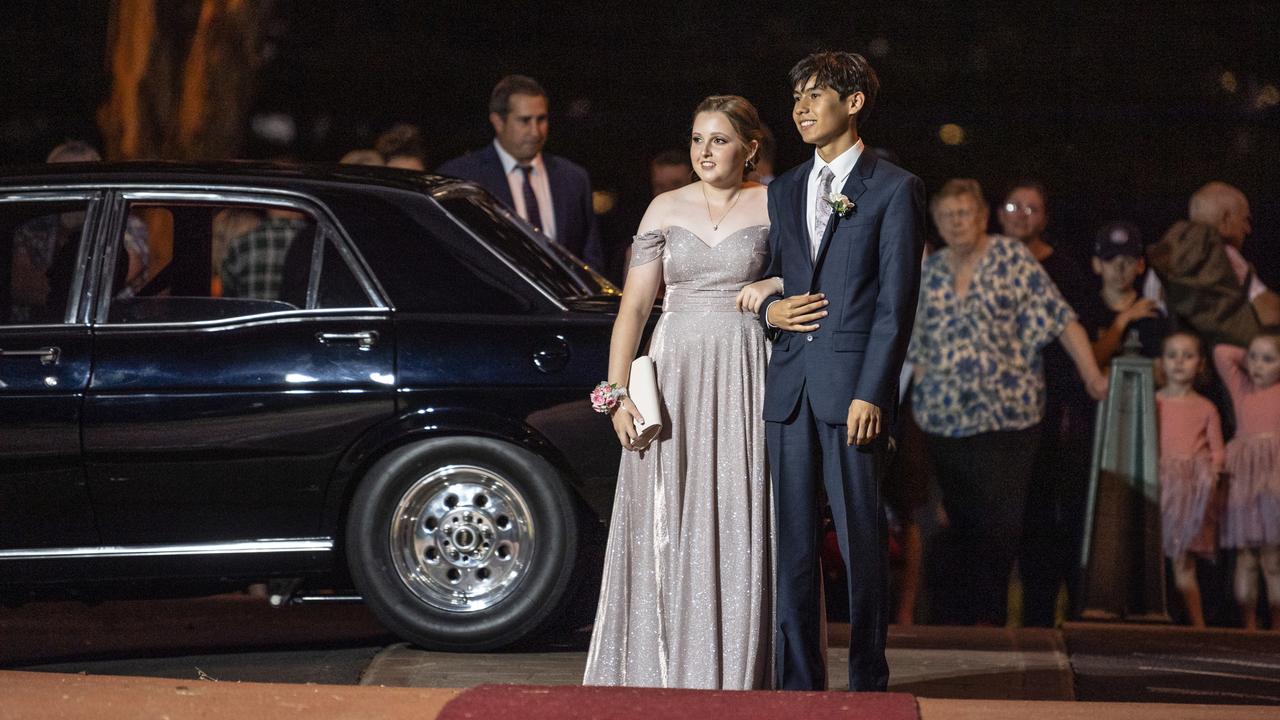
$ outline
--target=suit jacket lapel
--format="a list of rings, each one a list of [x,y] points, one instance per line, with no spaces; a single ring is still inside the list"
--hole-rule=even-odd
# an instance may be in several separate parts
[[[494,195],[509,208],[514,210],[515,206],[508,179],[503,170],[502,162],[492,144],[485,147],[480,154],[484,179],[481,184],[489,187]]]
[[[863,150],[840,192],[854,203],[855,210],[849,214],[851,219],[857,215],[856,200],[868,189],[864,181],[872,176],[877,158],[865,144]],[[810,284],[812,288],[835,231],[839,223],[843,218],[833,213],[826,227],[813,268],[813,277]]]
[[[791,189],[792,199],[792,207],[799,211],[792,213],[793,233],[801,244],[802,255],[807,263],[811,273],[813,269],[813,257],[810,244],[811,231],[808,224],[806,203],[809,175],[812,170],[814,161],[812,158],[800,167],[795,176],[795,181]]]
[[[564,231],[572,210],[570,205],[571,193],[560,186],[561,177],[558,171],[558,158],[543,152],[542,160],[547,174],[548,184],[550,188],[556,236],[563,245],[565,240]]]

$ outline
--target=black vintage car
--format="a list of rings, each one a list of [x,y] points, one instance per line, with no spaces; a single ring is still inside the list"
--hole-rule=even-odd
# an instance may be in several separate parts
[[[589,558],[611,506],[619,452],[608,423],[590,411],[586,392],[605,375],[608,342],[618,291],[558,246],[533,232],[473,184],[401,171],[343,166],[309,168],[232,164],[200,166],[129,163],[49,166],[0,172],[0,594],[12,602],[58,589],[145,587],[151,592],[275,578],[318,589],[356,589],[389,630],[437,649],[478,650],[509,644],[571,614],[575,585],[593,573]]]

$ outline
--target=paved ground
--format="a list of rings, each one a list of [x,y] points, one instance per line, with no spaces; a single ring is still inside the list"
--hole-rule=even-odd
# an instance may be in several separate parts
[[[204,680],[241,682],[352,685],[358,684],[365,669],[384,646],[350,647],[312,647],[273,651],[227,652],[86,660],[80,660],[24,666],[24,670],[59,673],[78,673],[108,676],[133,676],[187,680]]]
[[[457,717],[474,717],[467,712],[467,695],[457,690],[181,681],[146,678],[130,678],[0,671],[0,720],[38,720],[45,718],[99,720],[121,720],[142,717],[187,718],[281,718],[328,719],[403,718],[415,720],[434,720],[445,710]],[[1186,720],[1280,720],[1280,709],[1252,706],[1228,706],[990,700],[917,699],[920,720]],[[857,717],[860,697],[838,693],[831,696],[832,711],[822,717]],[[742,693],[742,702],[751,703],[760,693]],[[504,692],[504,688],[485,688],[479,692]],[[792,720],[793,715],[778,715],[779,720]],[[733,709],[726,707],[726,714],[733,716]]]
[[[1072,673],[1060,635],[1056,631],[921,626],[913,628],[890,628],[888,657],[891,671],[891,690],[932,697],[1037,700],[1074,700]],[[585,650],[571,648],[555,652],[462,654],[429,652],[401,643],[389,646],[374,657],[361,679],[361,684],[401,687],[467,687],[482,683],[553,685],[580,685],[585,661]],[[847,654],[839,648],[847,647],[848,625],[832,625],[830,636],[829,673],[831,689],[847,689]]]
[[[891,628],[888,652],[891,691],[913,693],[919,696],[962,698],[997,698],[1001,700],[1074,700],[1070,665],[1059,635],[1051,630],[1007,630],[1003,628],[944,628],[923,625],[916,628]],[[586,658],[586,651],[470,653],[427,652],[400,642],[378,653],[361,678],[361,684],[425,688],[464,688],[483,683],[502,683],[548,685],[580,685]],[[842,689],[849,687],[849,668],[844,650],[850,633],[848,625],[832,625],[828,668],[829,688]]]
[[[1063,632],[1075,675],[1078,700],[1109,701],[1140,699],[1152,702],[1178,702],[1280,705],[1280,633],[1251,633],[1240,630],[1196,630],[1184,627],[1154,626],[1112,626],[1080,623],[1067,625]]]
[[[387,703],[408,708],[415,697],[435,698],[438,706],[462,688],[483,682],[570,685],[580,682],[587,635],[584,630],[553,643],[509,652],[475,655],[425,652],[394,641],[360,605],[320,605],[272,609],[261,599],[234,595],[186,600],[34,604],[18,608],[0,608],[0,669],[41,670],[37,674],[0,671],[0,717],[80,716],[112,720],[111,711],[96,717],[95,693],[107,698],[151,699],[158,715],[186,707],[200,698],[247,718],[307,707],[340,716],[356,707],[381,707],[376,686],[352,695],[342,685],[387,685]],[[1072,624],[1060,631],[983,628],[892,627],[888,641],[893,690],[916,695],[925,720],[984,717],[1125,718],[1280,718],[1280,633],[1247,633],[1235,630],[1195,631],[1178,627]],[[842,685],[847,625],[831,627],[833,688]],[[1072,700],[1125,700],[1129,703],[1076,702]],[[1155,700],[1180,703],[1176,705],[1132,704]],[[417,720],[435,717],[426,711]]]

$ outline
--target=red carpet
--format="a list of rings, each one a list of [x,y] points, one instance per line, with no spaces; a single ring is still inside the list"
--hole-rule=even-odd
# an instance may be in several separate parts
[[[449,702],[438,716],[438,720],[591,720],[793,720],[846,718],[860,720],[920,720],[915,696],[899,693],[739,692],[599,687],[483,685],[466,690]]]

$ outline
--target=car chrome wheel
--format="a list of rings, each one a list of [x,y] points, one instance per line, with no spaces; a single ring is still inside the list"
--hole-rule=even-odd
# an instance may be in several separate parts
[[[455,612],[472,612],[492,607],[508,597],[521,582],[534,549],[535,530],[527,503],[511,481],[488,469],[467,465],[450,465],[439,468],[416,480],[401,497],[390,524],[390,549],[396,573],[409,589],[424,602],[438,609]]]

